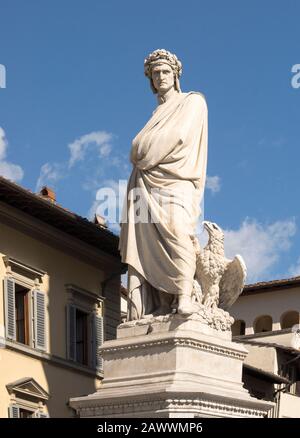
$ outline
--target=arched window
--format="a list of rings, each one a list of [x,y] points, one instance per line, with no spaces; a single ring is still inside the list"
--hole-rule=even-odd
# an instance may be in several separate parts
[[[268,315],[264,315],[257,318],[254,323],[254,333],[258,333],[272,331],[272,317]]]
[[[281,329],[285,329],[293,327],[295,325],[299,324],[300,322],[299,312],[297,311],[287,311],[289,312],[285,312],[281,317]]]
[[[233,323],[231,330],[232,328],[232,336],[246,335],[245,334],[245,322],[242,320],[235,320],[234,325]]]

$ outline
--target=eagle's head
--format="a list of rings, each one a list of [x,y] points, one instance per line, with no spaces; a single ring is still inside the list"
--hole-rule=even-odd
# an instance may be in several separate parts
[[[214,240],[214,241],[223,242],[224,240],[224,234],[221,228],[215,223],[207,221],[204,221],[203,224],[209,236],[209,241]]]

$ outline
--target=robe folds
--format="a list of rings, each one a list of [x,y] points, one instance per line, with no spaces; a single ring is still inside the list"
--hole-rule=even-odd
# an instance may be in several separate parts
[[[148,122],[133,140],[130,158],[134,168],[129,179],[122,217],[119,248],[123,262],[129,265],[129,273],[134,274],[129,285],[129,299],[132,290],[145,282],[155,289],[174,295],[189,293],[192,287],[196,266],[196,257],[193,239],[198,218],[200,214],[200,203],[204,192],[207,158],[207,107],[203,95],[194,91],[189,93],[177,93],[164,103],[159,105]]]

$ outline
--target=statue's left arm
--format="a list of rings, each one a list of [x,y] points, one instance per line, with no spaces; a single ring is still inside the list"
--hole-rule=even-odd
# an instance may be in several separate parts
[[[204,96],[200,93],[194,92],[190,92],[187,96],[185,100],[180,123],[180,137],[183,143],[184,142],[191,140],[191,136],[198,137],[203,128],[207,130],[207,105]]]
[[[171,155],[178,162],[177,173],[179,178],[193,180],[200,191],[200,197],[203,193],[205,184],[207,161],[207,136],[208,128],[207,124],[208,114],[205,98],[199,93],[188,93],[182,112],[182,116],[179,122],[179,136],[182,144],[176,148],[176,152]]]

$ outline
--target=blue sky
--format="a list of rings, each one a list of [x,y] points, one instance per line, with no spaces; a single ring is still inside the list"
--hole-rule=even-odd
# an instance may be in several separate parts
[[[226,232],[226,248],[229,256],[239,251],[245,258],[249,269],[249,282],[300,275],[300,227],[299,184],[300,90],[291,86],[292,66],[299,63],[299,27],[300,5],[299,1],[180,1],[52,0],[42,1],[0,0],[0,63],[6,67],[6,89],[0,88],[0,173],[35,191],[42,182],[55,187],[59,204],[87,217],[95,203],[96,191],[103,186],[112,186],[120,179],[127,179],[130,172],[128,157],[132,139],[148,119],[157,103],[143,74],[143,59],[154,49],[165,48],[177,54],[183,64],[182,91],[196,90],[205,93],[209,110],[209,138],[208,185],[205,198],[205,218],[221,225]]]

